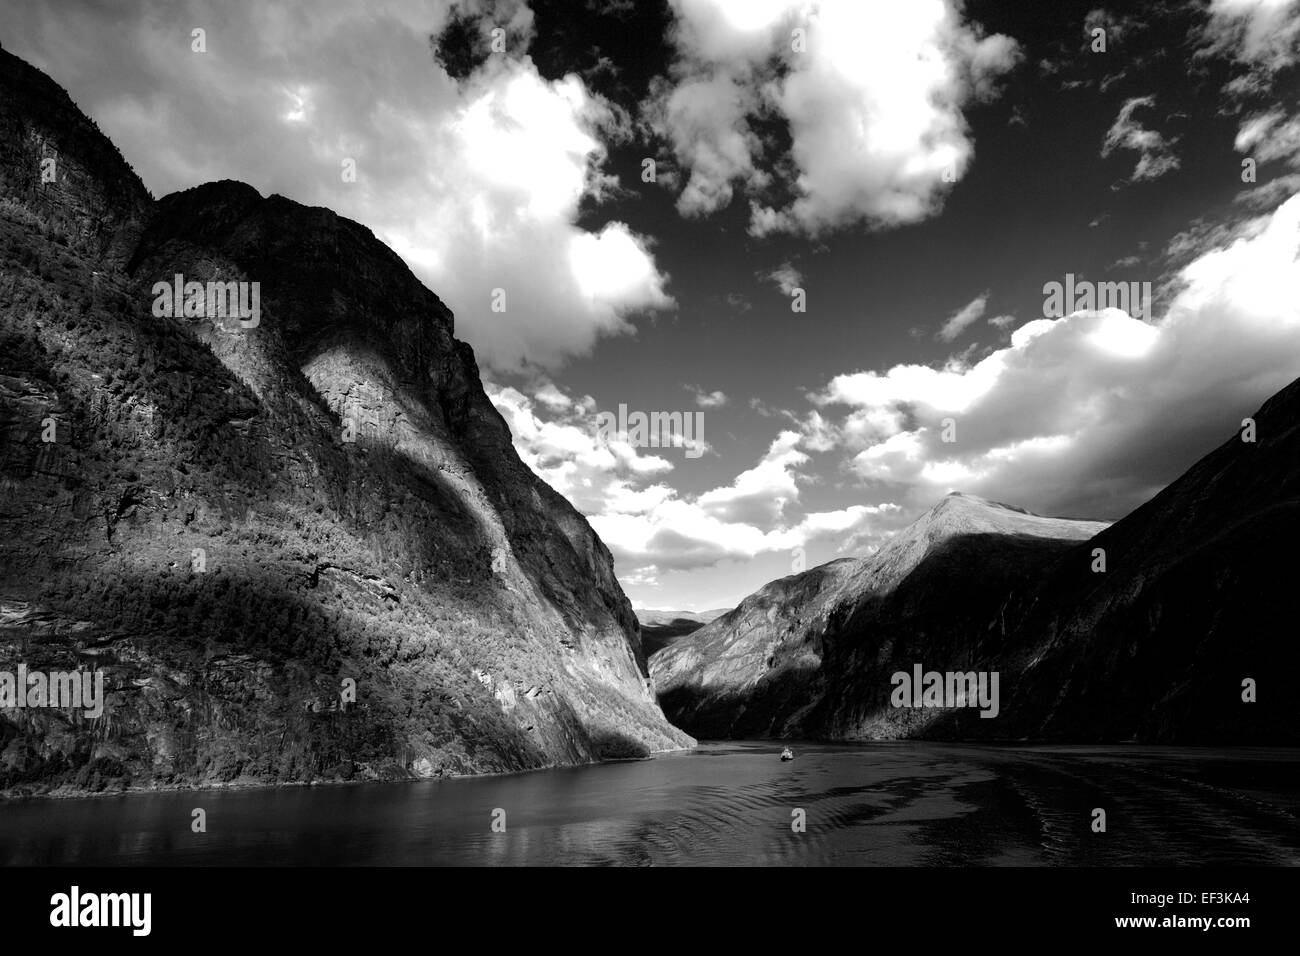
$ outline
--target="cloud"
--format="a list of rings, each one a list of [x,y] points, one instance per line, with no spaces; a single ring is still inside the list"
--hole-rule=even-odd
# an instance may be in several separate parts
[[[1276,74],[1300,62],[1300,4],[1293,0],[1210,0],[1207,20],[1193,38],[1199,45],[1197,56],[1216,56],[1231,59],[1242,71],[1226,85],[1227,92],[1238,96],[1262,92],[1270,87]]]
[[[808,456],[798,448],[800,436],[795,431],[782,432],[772,444],[764,458],[752,468],[740,473],[730,486],[714,489],[699,496],[697,504],[706,516],[724,521],[771,525],[782,517],[787,506],[799,499],[795,468],[807,462]]]
[[[1091,52],[1095,29],[1103,29],[1109,49],[1112,43],[1122,43],[1126,37],[1145,26],[1142,21],[1134,17],[1117,16],[1100,7],[1090,11],[1085,17],[1083,25],[1084,37],[1080,47],[1080,52]]]
[[[730,292],[725,295],[724,300],[729,308],[737,315],[742,315],[750,311],[753,306],[742,294],[734,292]]]
[[[687,385],[683,387],[694,394],[697,405],[703,408],[713,408],[725,406],[729,400],[727,395],[719,390],[708,392],[697,386]]]
[[[559,389],[548,383],[531,398],[515,388],[485,381],[484,386],[490,400],[506,421],[522,461],[585,514],[605,507],[611,498],[625,500],[636,484],[672,471],[676,465],[666,455],[674,454],[670,449],[655,449],[648,455],[619,436],[603,441],[598,431],[596,402],[588,396],[576,400],[565,394],[566,403],[558,401],[550,393]],[[660,493],[650,489],[641,492],[653,496]]]
[[[642,112],[649,127],[671,145],[677,161],[691,172],[677,205],[685,215],[705,215],[729,205],[737,188],[749,194],[751,235],[785,232],[812,234],[858,224],[884,228],[923,219],[938,211],[950,182],[961,177],[974,157],[964,110],[970,103],[995,97],[998,80],[1021,59],[1017,43],[1005,35],[986,36],[978,26],[963,21],[959,6],[943,0],[921,0],[905,4],[856,0],[673,0],[675,61],[669,80],[656,85]],[[785,124],[790,150],[780,153],[757,129],[772,118]]]
[[[553,383],[547,382],[534,393],[534,397],[548,407],[555,409],[568,409],[574,406],[573,400],[557,388]]]
[[[1285,159],[1293,168],[1300,169],[1300,114],[1289,117],[1282,109],[1275,109],[1268,112],[1251,115],[1243,120],[1234,141],[1236,151],[1248,155],[1260,164]]]
[[[989,292],[986,290],[950,316],[935,337],[945,342],[951,342],[963,333],[966,328],[979,319],[985,314]]]
[[[1124,103],[1114,123],[1106,134],[1100,155],[1104,158],[1110,156],[1117,148],[1139,152],[1138,163],[1130,177],[1130,183],[1151,180],[1179,167],[1179,160],[1170,147],[1178,140],[1167,140],[1158,132],[1146,129],[1132,116],[1136,110],[1143,107],[1155,107],[1155,96],[1149,95],[1127,99]]]
[[[37,0],[14,0],[0,14],[7,47],[53,74],[111,137],[156,195],[219,178],[245,179],[260,190],[331,208],[366,225],[393,248],[456,313],[458,335],[472,344],[482,362],[511,369],[526,361],[549,368],[590,349],[601,336],[628,334],[638,313],[674,307],[648,239],[617,220],[577,226],[578,213],[618,187],[604,168],[608,144],[628,135],[627,117],[573,75],[552,82],[542,77],[527,54],[532,16],[521,2],[492,4],[493,21],[508,25],[509,51],[491,55],[457,81],[434,62],[429,40],[446,22],[447,6],[385,0],[360,5],[331,0],[245,7],[236,3],[140,5],[119,9],[73,0],[56,9]],[[190,29],[206,27],[208,53],[190,52]],[[356,182],[342,181],[343,160],[356,160]],[[504,289],[506,312],[492,311],[494,289]],[[460,4],[471,14],[489,9],[482,3]]]
[[[1260,216],[1253,218],[1240,218],[1221,221],[1198,218],[1168,241],[1162,254],[1163,261],[1181,270],[1191,262],[1216,250],[1258,236],[1271,223],[1271,217]]]
[[[769,273],[764,277],[776,284],[783,295],[791,295],[796,288],[802,287],[803,277],[799,270],[789,262],[785,262],[776,269]]]
[[[524,462],[583,512],[614,555],[623,584],[653,585],[662,573],[710,567],[727,560],[746,560],[819,542],[843,545],[849,540],[876,539],[901,524],[900,508],[889,502],[850,505],[845,508],[797,513],[810,452],[833,447],[833,431],[817,412],[811,413],[809,427],[782,430],[755,464],[737,474],[730,482],[694,495],[681,493],[664,482],[677,465],[662,448],[649,455],[623,441],[600,442],[595,427],[596,401],[566,395],[567,403],[556,401],[549,382],[533,398],[518,389],[489,382],[485,384],[490,399],[509,425],[515,446]]]
[[[847,408],[839,427],[842,453],[872,499],[895,501],[914,514],[951,489],[1013,502],[1039,512],[1101,518],[1125,515],[1231,433],[1268,396],[1300,376],[1300,303],[1293,291],[1300,286],[1300,194],[1247,228],[1219,234],[1222,245],[1205,250],[1178,272],[1175,293],[1161,319],[1149,324],[1112,309],[1028,322],[1013,333],[1010,344],[972,364],[956,358],[937,368],[901,364],[881,373],[867,371],[837,376],[814,398],[824,412]],[[944,419],[952,419],[956,441],[943,442]]]
[[[1009,314],[1005,314],[988,318],[988,323],[1000,329],[1007,329],[1017,321],[1016,316]]]
[[[1259,211],[1272,209],[1292,195],[1300,192],[1300,172],[1273,178],[1258,185],[1252,185],[1238,193],[1234,198],[1234,202],[1241,204],[1252,210]]]
[[[1105,93],[1110,87],[1124,79],[1128,75],[1124,70],[1120,72],[1106,76],[1099,83],[1098,88],[1101,93]]]
[[[731,77],[724,75],[691,78],[675,86],[657,84],[654,88],[657,96],[646,109],[647,121],[661,135],[671,135],[677,161],[691,172],[677,201],[678,211],[687,216],[699,215],[727,205],[733,199],[732,181],[754,175],[753,154],[759,147],[757,136],[749,128],[745,116],[757,106],[756,94]]]

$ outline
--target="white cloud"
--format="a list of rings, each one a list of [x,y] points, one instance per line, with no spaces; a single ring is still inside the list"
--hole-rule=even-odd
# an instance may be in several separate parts
[[[502,368],[516,367],[525,360],[551,368],[569,355],[587,352],[600,335],[630,332],[628,313],[673,305],[646,241],[620,222],[609,222],[593,233],[574,226],[578,207],[605,155],[601,135],[611,121],[611,112],[572,75],[554,83],[543,80],[529,61],[494,58],[459,91],[457,107],[440,121],[434,120],[407,154],[421,169],[367,209],[379,208],[396,246],[457,314],[458,330],[487,364]],[[495,288],[506,292],[505,312],[490,309]]]
[[[1163,255],[1165,260],[1181,269],[1194,260],[1218,249],[1230,246],[1238,241],[1255,237],[1265,230],[1271,221],[1269,215],[1252,218],[1212,221],[1204,219],[1196,219],[1185,229],[1174,235],[1167,243]]]
[[[554,383],[546,383],[534,393],[534,398],[553,409],[567,409],[573,406],[573,401],[553,384]]]
[[[754,175],[753,154],[759,147],[757,136],[748,127],[746,115],[758,105],[754,93],[726,74],[688,79],[674,87],[663,85],[655,87],[658,95],[647,109],[648,122],[661,135],[671,133],[678,162],[691,172],[677,202],[678,211],[687,216],[702,214],[727,205],[732,200],[732,181]]]
[[[1153,179],[1178,168],[1180,164],[1171,147],[1177,140],[1167,140],[1158,132],[1144,128],[1132,115],[1139,108],[1155,106],[1155,96],[1150,95],[1128,99],[1124,102],[1114,123],[1105,136],[1101,152],[1102,158],[1109,157],[1117,148],[1139,152],[1139,160],[1130,178],[1133,183]]]
[[[1014,40],[1002,35],[986,36],[946,0],[915,0],[906,4],[869,0],[674,0],[676,61],[672,81],[655,89],[643,112],[653,131],[667,139],[690,177],[678,205],[685,214],[704,214],[728,205],[737,186],[750,193],[751,233],[758,236],[777,231],[819,232],[858,223],[884,227],[920,220],[938,211],[949,181],[962,177],[974,154],[963,110],[972,101],[994,96],[996,82],[1021,56]],[[774,157],[755,131],[756,119],[778,117],[788,125],[791,143],[789,157]],[[793,30],[804,30],[805,49],[795,50]],[[775,184],[785,197],[769,196]]]
[[[553,398],[538,402],[514,388],[487,383],[488,394],[509,425],[515,446],[524,462],[583,512],[614,555],[623,584],[653,585],[661,573],[710,567],[727,560],[746,560],[822,541],[843,548],[848,540],[873,539],[900,524],[899,507],[889,502],[796,514],[809,456],[802,446],[821,451],[834,446],[827,424],[814,411],[809,428],[781,432],[754,466],[739,473],[730,483],[691,496],[664,484],[665,475],[677,467],[662,448],[649,455],[618,440],[605,447],[597,438],[593,400],[569,398],[566,406]],[[547,383],[538,394],[548,393],[555,387]]]
[[[707,391],[697,386],[686,385],[685,388],[693,394],[697,405],[703,408],[715,408],[727,405],[729,401],[728,396],[720,390]]]
[[[572,75],[554,82],[542,78],[526,52],[532,15],[522,3],[496,3],[492,15],[510,30],[511,52],[495,55],[459,84],[434,63],[428,39],[445,23],[447,5],[381,0],[361,5],[334,0],[241,6],[188,3],[111,8],[85,2],[76,17],[37,0],[13,0],[0,13],[7,47],[49,71],[100,124],[157,195],[224,177],[246,180],[262,191],[333,209],[366,225],[396,250],[456,314],[458,335],[473,344],[481,361],[505,369],[527,361],[547,367],[589,350],[600,336],[629,333],[638,312],[673,306],[647,240],[617,221],[586,229],[576,225],[580,201],[607,193],[615,184],[604,170],[607,143],[626,134],[626,118]],[[189,30],[207,24],[209,53],[190,53]],[[341,163],[356,160],[357,182],[342,182]],[[490,310],[496,288],[506,291],[506,312]]]
[[[1237,151],[1248,155],[1259,163],[1265,163],[1281,159],[1287,160],[1293,168],[1300,169],[1300,113],[1289,118],[1280,108],[1268,112],[1255,114],[1243,120],[1234,142],[1234,147]]]
[[[1089,12],[1084,19],[1082,30],[1083,36],[1080,46],[1080,52],[1090,52],[1094,37],[1093,31],[1099,28],[1105,31],[1105,35],[1108,43],[1120,43],[1134,31],[1140,24],[1135,18],[1118,16],[1102,8],[1097,8]]]
[[[786,262],[765,276],[777,286],[784,295],[791,295],[796,288],[802,287],[803,277],[799,270],[789,262]]]
[[[798,448],[800,436],[797,432],[787,431],[780,434],[761,461],[752,468],[739,474],[730,486],[711,490],[699,496],[696,503],[705,515],[725,521],[768,526],[775,524],[783,517],[787,506],[797,501],[799,497],[795,468],[807,462],[808,456]]]
[[[1292,195],[1300,192],[1300,172],[1272,178],[1257,185],[1250,185],[1235,196],[1234,201],[1242,204],[1253,210],[1267,210],[1275,207]]]
[[[1228,92],[1236,94],[1256,93],[1268,89],[1276,73],[1300,63],[1300,3],[1295,0],[1210,0],[1208,18],[1200,32],[1200,55],[1224,56],[1233,60],[1244,70],[1227,85]]]
[[[986,290],[950,316],[937,334],[937,338],[945,342],[952,342],[970,325],[981,318],[985,314],[989,292]]]
[[[883,373],[861,372],[838,376],[815,398],[825,412],[839,405],[849,409],[838,432],[850,465],[871,492],[917,512],[949,490],[964,490],[1045,512],[1104,518],[1126,514],[1227,436],[1265,398],[1300,375],[1300,225],[1299,194],[1269,216],[1220,236],[1221,246],[1202,253],[1181,270],[1169,308],[1157,322],[1142,322],[1118,310],[1076,313],[1059,320],[1031,320],[1013,333],[1009,344],[972,365],[955,359],[940,369],[900,364]],[[945,418],[954,420],[956,442],[942,441]]]
[[[1247,152],[1258,143],[1264,141],[1269,129],[1281,121],[1285,119],[1285,114],[1280,108],[1266,113],[1256,114],[1243,120],[1234,142],[1234,148],[1239,152]]]

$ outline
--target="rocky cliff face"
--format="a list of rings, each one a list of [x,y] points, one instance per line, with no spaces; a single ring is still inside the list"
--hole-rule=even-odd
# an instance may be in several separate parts
[[[83,254],[90,261],[105,261],[120,268],[131,251],[150,205],[150,195],[114,145],[100,133],[96,124],[77,109],[65,91],[38,70],[0,49],[0,197],[8,205],[8,218],[21,218],[64,246]]]
[[[667,723],[648,688],[636,619],[613,574],[610,554],[580,514],[519,462],[504,422],[484,395],[471,349],[454,339],[451,314],[370,231],[337,215],[231,182],[209,184],[153,202],[114,148],[45,75],[0,50],[0,437],[4,494],[0,506],[0,670],[99,668],[107,677],[106,717],[98,721],[52,709],[0,710],[0,790],[381,778],[511,770],[636,755],[693,743]],[[157,285],[180,274],[186,282],[258,283],[257,324],[195,305],[196,315],[156,316]],[[59,179],[41,185],[41,157],[56,152]]]
[[[978,500],[952,495],[868,559],[838,562],[768,585],[727,615],[654,656],[650,669],[666,711],[679,725],[701,736],[807,736],[843,739],[910,737],[1204,743],[1298,743],[1300,735],[1293,682],[1300,669],[1300,646],[1291,638],[1300,609],[1289,548],[1300,530],[1300,381],[1270,399],[1255,416],[1256,442],[1230,438],[1152,500],[1110,527],[1040,518]],[[999,672],[1001,705],[996,719],[981,718],[978,709],[893,707],[891,676],[920,664],[928,672]]]

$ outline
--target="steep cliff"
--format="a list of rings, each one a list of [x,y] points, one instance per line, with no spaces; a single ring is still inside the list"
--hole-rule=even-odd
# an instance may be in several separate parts
[[[112,143],[99,130],[96,124],[78,110],[64,90],[39,71],[0,48],[0,196],[9,205],[8,217],[21,218],[40,229],[43,235],[84,255],[88,261],[103,261],[120,268],[131,253],[150,205],[149,193]]]
[[[106,716],[98,722],[52,708],[0,711],[0,790],[397,777],[513,770],[688,746],[692,740],[667,723],[648,688],[635,615],[614,578],[610,554],[582,516],[519,461],[505,423],[483,393],[472,351],[453,337],[452,316],[389,249],[358,223],[232,182],[208,184],[153,202],[114,148],[46,76],[0,50],[0,410],[3,494],[0,513],[0,670],[98,668],[107,676]],[[206,301],[189,316],[161,316],[155,284],[184,281],[257,284],[257,320],[219,315]],[[46,153],[58,154],[56,181],[40,183]]]

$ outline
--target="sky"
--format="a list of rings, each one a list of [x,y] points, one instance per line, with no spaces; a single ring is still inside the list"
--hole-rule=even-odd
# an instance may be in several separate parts
[[[584,513],[614,554],[619,580],[636,606],[690,611],[731,606],[768,581],[835,558],[869,553],[953,490],[1052,515],[1108,520],[1124,516],[1235,431],[1264,400],[1300,373],[1300,0],[1219,0],[1133,4],[840,0],[567,0],[563,2],[280,2],[8,0],[0,9],[0,44],[50,74],[117,144],[155,196],[222,178],[332,209],[371,228],[451,307],[524,461]],[[1145,283],[1151,298],[1050,300],[1069,275],[1076,290],[1102,283]],[[683,429],[651,444],[636,429],[636,413],[679,414]]]

